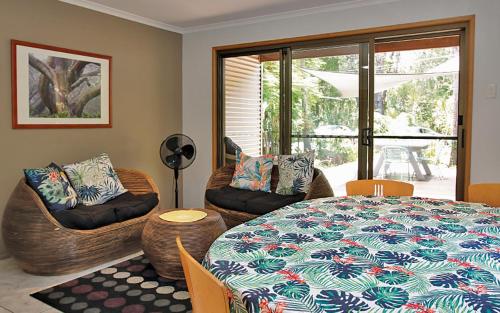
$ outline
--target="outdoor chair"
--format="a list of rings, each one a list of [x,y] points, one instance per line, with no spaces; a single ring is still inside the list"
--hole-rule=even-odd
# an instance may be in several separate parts
[[[386,146],[382,149],[385,157],[384,172],[384,178],[388,177],[388,172],[391,166],[394,171],[394,165],[406,165],[407,178],[409,179],[411,178],[410,171],[410,163],[408,153],[410,153],[406,148],[398,146]],[[399,179],[403,179],[403,172],[398,167],[398,172],[401,174]]]

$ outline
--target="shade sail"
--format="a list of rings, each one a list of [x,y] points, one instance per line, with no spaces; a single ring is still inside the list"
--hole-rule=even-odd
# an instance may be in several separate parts
[[[375,79],[375,93],[377,93],[393,88],[410,81],[439,76],[450,75],[457,73],[459,66],[458,58],[453,58],[434,68],[427,73],[413,74],[376,74]],[[358,73],[350,73],[334,72],[313,70],[301,68],[301,70],[334,86],[340,93],[341,97],[347,98],[359,96],[359,77]]]

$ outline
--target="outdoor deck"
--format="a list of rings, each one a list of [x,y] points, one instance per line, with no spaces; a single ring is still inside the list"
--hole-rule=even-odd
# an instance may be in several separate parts
[[[409,180],[407,179],[407,167],[390,171],[396,175],[391,175],[391,177],[384,177],[387,179],[391,179],[407,181],[411,183],[415,186],[415,190],[414,195],[426,197],[448,199],[455,199],[456,171],[455,167],[450,168],[442,166],[429,165],[433,175],[430,177],[426,177],[426,181],[417,181],[414,176]],[[350,162],[339,166],[327,168],[322,168],[320,167],[328,179],[334,191],[335,196],[342,196],[346,194],[345,187],[345,183],[348,181],[357,179],[357,162]],[[378,179],[383,179],[379,175]],[[405,173],[400,176],[399,173]]]

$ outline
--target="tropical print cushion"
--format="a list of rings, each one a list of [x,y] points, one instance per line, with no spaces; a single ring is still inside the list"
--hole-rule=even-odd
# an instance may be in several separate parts
[[[237,151],[236,156],[236,162],[234,174],[230,186],[236,188],[256,191],[261,190],[259,191],[271,192],[271,174],[273,166],[273,155],[266,155],[258,157],[250,157],[241,151]]]
[[[230,229],[213,243],[204,260],[205,267],[226,285],[231,293],[231,313],[352,313],[356,312],[375,313],[500,313],[500,208],[491,208],[481,204],[413,197],[369,197],[357,196],[308,200],[295,203]]]
[[[306,153],[290,155],[282,155],[278,156],[279,176],[279,180],[276,193],[284,195],[292,195],[300,193],[306,193],[309,191],[310,185],[313,179],[314,171],[314,150]]]
[[[77,195],[61,168],[54,163],[51,163],[50,165],[44,168],[38,168],[24,169],[25,178],[27,182],[39,195],[49,211],[55,212],[75,207],[77,204]]]
[[[107,154],[101,154],[100,156],[81,162],[62,166],[65,171],[77,193],[79,202],[85,205],[94,205],[101,204],[122,194],[127,191],[123,186],[114,170],[110,160]]]

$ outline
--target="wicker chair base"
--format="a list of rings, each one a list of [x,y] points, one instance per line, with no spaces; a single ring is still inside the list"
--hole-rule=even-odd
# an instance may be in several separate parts
[[[256,215],[248,213],[232,210],[225,209],[217,206],[213,204],[206,200],[205,201],[205,208],[211,210],[218,212],[222,217],[228,229],[229,229],[241,224],[258,217],[260,215]]]
[[[154,214],[158,207],[155,208],[146,215],[136,218],[91,230],[78,230],[66,228],[59,223],[49,212],[36,192],[25,183],[23,178],[18,184],[10,197],[5,210],[2,223],[2,234],[8,251],[24,271],[36,275],[59,275],[77,272],[140,251],[141,247],[141,234],[149,215]],[[148,175],[134,170],[117,169],[117,173],[123,185],[131,192],[137,194],[152,192],[159,193],[157,186]]]

